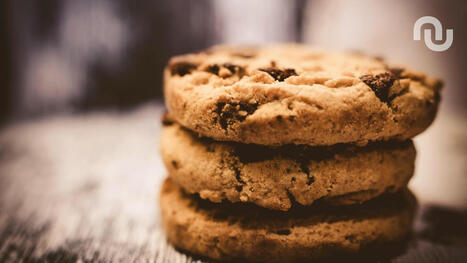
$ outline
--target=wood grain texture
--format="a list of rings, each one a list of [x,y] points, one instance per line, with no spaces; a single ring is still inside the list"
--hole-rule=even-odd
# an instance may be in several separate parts
[[[166,242],[160,225],[158,199],[160,184],[165,175],[165,170],[158,155],[159,120],[162,112],[162,105],[149,105],[128,113],[97,113],[75,116],[57,116],[25,123],[18,123],[5,128],[0,133],[0,262],[196,262],[200,261],[177,251]],[[431,206],[424,204],[417,218],[414,237],[405,245],[403,250],[385,259],[368,259],[372,261],[397,262],[461,262],[467,258],[467,215],[465,211],[448,209],[444,206]]]

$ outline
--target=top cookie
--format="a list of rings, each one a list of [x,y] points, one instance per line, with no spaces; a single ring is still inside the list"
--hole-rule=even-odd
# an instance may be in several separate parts
[[[259,48],[238,48],[223,46],[215,47],[199,53],[173,57],[164,71],[164,89],[166,104],[172,117],[182,125],[200,134],[214,139],[266,145],[300,144],[317,145],[331,145],[339,143],[353,143],[364,146],[369,141],[376,141],[393,139],[400,140],[411,138],[425,130],[432,122],[435,116],[440,98],[439,92],[442,85],[441,81],[401,67],[392,67],[382,60],[356,53],[341,53],[316,50],[304,45],[293,44],[267,46]]]

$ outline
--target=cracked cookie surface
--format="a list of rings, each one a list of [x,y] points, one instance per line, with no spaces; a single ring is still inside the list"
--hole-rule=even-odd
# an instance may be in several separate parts
[[[164,91],[166,104],[170,112],[180,124],[202,135],[220,140],[267,145],[297,144],[320,145],[331,145],[339,143],[352,143],[364,145],[370,141],[394,140],[405,140],[413,137],[427,128],[432,122],[436,114],[440,96],[441,81],[404,68],[392,67],[382,60],[354,53],[341,53],[321,51],[301,45],[276,45],[256,48],[215,47],[202,52],[174,57],[170,61],[164,72]]]
[[[293,262],[301,260],[308,263],[310,260],[343,255],[349,262],[348,253],[361,251],[369,246],[403,239],[410,232],[415,204],[414,198],[406,189],[394,194],[374,199],[361,205],[334,207],[325,206],[295,207],[287,213],[260,208],[253,205],[224,203],[216,204],[185,194],[177,184],[168,179],[163,184],[160,199],[162,221],[167,238],[176,247],[197,255],[223,261],[230,260],[260,262]]]
[[[289,210],[294,201],[302,205],[310,205],[318,199],[335,205],[361,203],[384,193],[396,191],[406,186],[414,171],[415,151],[412,141],[380,143],[373,143],[361,148],[351,145],[339,145],[324,147],[314,147],[303,145],[290,145],[274,147],[215,141],[211,139],[198,137],[175,122],[165,121],[161,136],[160,148],[162,158],[172,180],[184,188],[187,192],[200,194],[201,198],[216,202],[227,200],[234,202],[247,202],[271,209],[280,210]]]

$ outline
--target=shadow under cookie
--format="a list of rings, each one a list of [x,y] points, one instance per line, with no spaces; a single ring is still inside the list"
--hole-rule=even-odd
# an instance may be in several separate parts
[[[201,138],[174,122],[165,122],[161,138],[161,155],[173,181],[190,193],[198,193],[204,199],[219,203],[223,200],[234,202],[247,202],[271,209],[288,211],[294,201],[302,205],[310,205],[318,200],[337,205],[361,203],[387,192],[394,192],[406,186],[413,174],[416,153],[412,141],[375,143],[362,147],[341,144],[327,147],[313,147],[301,145],[287,145],[279,147],[269,147],[228,142],[220,142],[203,137]]]

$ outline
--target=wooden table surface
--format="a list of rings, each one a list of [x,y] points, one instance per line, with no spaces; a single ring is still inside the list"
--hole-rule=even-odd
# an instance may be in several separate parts
[[[0,262],[190,262],[199,261],[177,251],[165,242],[159,219],[158,194],[161,182],[165,175],[165,170],[158,155],[159,120],[162,110],[161,104],[151,104],[126,113],[110,112],[100,112],[81,115],[63,115],[9,125],[0,131]],[[403,250],[387,258],[373,261],[396,262],[467,262],[467,139],[465,135],[467,120],[442,111],[433,128],[416,140],[418,152],[417,173],[410,185],[421,203],[414,229],[414,235]]]

